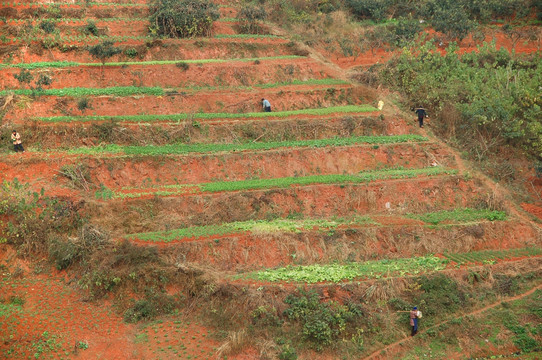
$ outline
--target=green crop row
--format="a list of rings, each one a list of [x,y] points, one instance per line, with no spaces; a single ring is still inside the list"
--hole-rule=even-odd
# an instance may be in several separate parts
[[[401,179],[410,178],[418,176],[432,176],[448,174],[456,174],[457,170],[450,170],[439,167],[430,167],[432,168],[410,169],[404,169],[400,168],[383,170],[369,171],[351,175],[347,174],[314,175],[302,177],[291,177],[264,179],[255,179],[236,181],[225,181],[197,184],[180,184],[161,186],[164,190],[140,192],[107,192],[108,196],[121,199],[132,198],[137,198],[145,196],[169,196],[203,192],[211,193],[216,192],[241,191],[274,188],[287,188],[293,186],[305,186],[319,184],[355,184],[387,179]],[[97,198],[103,197],[104,192],[100,191],[95,194]]]
[[[166,89],[159,87],[139,87],[135,86],[119,87],[97,88],[72,88],[50,89],[34,90],[36,89],[24,89],[4,90],[0,91],[0,97],[12,93],[17,95],[64,96],[78,97],[87,96],[102,96],[106,95],[115,96],[148,95],[153,95],[160,96],[166,93],[173,94],[174,92],[224,90],[250,90],[254,88],[272,88],[284,86],[299,85],[343,85],[349,83],[337,79],[327,78],[325,79],[313,79],[305,81],[295,80],[289,82],[285,82],[265,84],[256,84],[252,86],[232,86],[228,87],[204,86],[197,86],[182,88],[174,88]]]
[[[476,221],[483,219],[492,221],[497,220],[506,220],[507,216],[506,212],[486,209],[477,209],[464,208],[460,209],[456,209],[448,211],[442,211],[418,215],[409,215],[410,218],[417,219],[432,224],[436,225],[444,221],[453,221],[457,222]]]
[[[125,87],[94,88],[73,88],[51,89],[44,89],[40,90],[26,89],[6,90],[0,91],[0,97],[12,93],[18,95],[38,95],[57,96],[61,97],[66,96],[76,97],[89,96],[104,96],[102,95],[117,96],[144,95],[155,95],[159,96],[165,93],[164,89],[160,87],[146,87],[129,86]]]
[[[169,60],[146,61],[118,62],[109,62],[104,64],[100,63],[85,63],[61,61],[59,62],[41,62],[29,63],[7,64],[0,64],[0,69],[9,68],[23,68],[28,70],[46,68],[63,68],[85,66],[89,67],[114,66],[137,66],[160,65],[173,65],[181,63],[194,64],[222,63],[235,62],[248,62],[272,60],[290,60],[304,58],[303,56],[289,55],[284,55],[282,56],[246,58],[220,59],[209,59]]]
[[[529,257],[542,255],[542,248],[517,248],[519,249],[495,250],[487,250],[464,253],[457,253],[453,254],[445,253],[444,256],[450,260],[459,264],[472,263],[476,263],[493,262],[498,259],[502,260],[521,257]]]
[[[250,142],[238,144],[218,143],[184,144],[178,144],[154,146],[131,146],[109,145],[71,149],[65,151],[70,154],[88,154],[92,155],[106,153],[115,153],[127,155],[151,155],[149,156],[178,154],[201,153],[230,152],[252,150],[268,150],[280,148],[299,147],[316,147],[339,146],[345,146],[357,144],[389,144],[409,142],[423,142],[428,140],[427,138],[419,135],[411,134],[403,135],[381,136],[361,136],[341,138],[338,137],[325,139],[304,140],[275,142]]]
[[[137,240],[149,242],[163,242],[167,243],[192,238],[201,238],[236,234],[250,232],[255,233],[300,232],[313,229],[324,230],[334,229],[339,226],[366,225],[380,226],[380,224],[368,216],[363,217],[347,218],[334,218],[330,220],[322,219],[277,219],[269,221],[263,220],[256,220],[200,226],[196,226],[165,231],[159,231],[126,235],[125,238],[129,240]],[[527,248],[529,249],[519,249],[500,251],[489,251],[475,252],[463,254],[444,254],[444,256],[451,260],[459,263],[470,262],[482,262],[486,260],[497,258],[502,259],[513,257],[541,255],[542,249]]]
[[[445,254],[445,259],[430,255],[422,257],[377,260],[360,263],[335,264],[298,266],[288,266],[276,269],[268,269],[251,273],[233,276],[237,279],[253,279],[274,282],[278,281],[311,283],[324,282],[337,282],[362,278],[379,278],[385,276],[397,276],[414,275],[429,271],[439,271],[445,269],[450,261],[462,263],[494,262],[499,259],[508,259],[520,257],[542,256],[542,249],[536,248],[521,248],[523,249],[499,250],[491,250],[467,253]]]
[[[336,113],[357,113],[378,111],[379,110],[369,105],[350,105],[346,106],[342,106],[323,108],[272,112],[240,113],[187,113],[160,115],[138,115],[116,116],[69,116],[39,117],[35,118],[36,121],[51,122],[81,122],[104,121],[131,122],[145,122],[168,121],[200,120],[221,119],[250,118],[265,118],[269,117],[280,118],[298,115],[311,115],[315,116],[324,115],[328,115]]]
[[[438,271],[446,268],[448,260],[429,255],[423,257],[388,259],[363,262],[364,263],[331,264],[321,265],[317,264],[304,266],[288,266],[276,269],[269,269],[252,273],[234,276],[235,279],[248,278],[263,281],[269,281],[274,282],[278,281],[310,283],[325,282],[338,282],[363,278],[380,278],[386,276],[396,276],[415,275],[423,272],[432,271]]]
[[[318,219],[293,220],[291,219],[276,219],[271,221],[259,220],[253,220],[215,225],[200,226],[178,229],[167,231],[142,233],[126,235],[125,238],[129,240],[138,240],[152,242],[163,242],[168,243],[179,239],[196,238],[214,236],[220,236],[228,234],[235,234],[248,232],[259,233],[288,232],[300,232],[303,230],[316,228],[319,229],[332,229],[342,225],[365,224],[372,223],[372,220],[366,217],[362,217],[350,220],[340,218],[332,220]]]

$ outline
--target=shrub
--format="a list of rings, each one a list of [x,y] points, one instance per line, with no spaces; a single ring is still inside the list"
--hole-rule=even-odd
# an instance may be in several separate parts
[[[104,247],[109,239],[109,235],[102,230],[90,225],[84,225],[79,231],[77,238],[70,238],[66,240],[52,239],[49,243],[49,259],[54,262],[57,269],[60,270],[66,269],[77,261],[86,261],[92,252]]]
[[[288,344],[286,344],[278,355],[278,359],[281,360],[294,360],[298,359],[296,349],[294,348]]]
[[[208,1],[202,0],[154,0],[149,7],[150,17],[150,31],[155,34],[175,38],[179,37],[182,38],[200,36],[209,36],[213,22],[219,18],[219,14],[216,5]]]
[[[87,109],[92,107],[91,106],[91,105],[88,98],[84,97],[80,99],[79,99],[77,103],[77,108],[82,112]]]
[[[189,64],[185,62],[177,62],[175,65],[176,67],[181,69],[183,71],[187,71],[189,68]]]
[[[50,34],[54,33],[56,29],[56,26],[54,21],[46,20],[39,22],[39,28],[45,32],[45,33]]]
[[[384,19],[391,4],[391,0],[346,0],[346,4],[351,10],[354,15],[361,19],[372,19],[378,21],[380,21]]]
[[[264,8],[250,5],[246,5],[238,12],[237,19],[240,21],[239,26],[239,32],[247,34],[257,34],[261,32],[261,27],[259,21],[265,20],[266,14]]]
[[[23,68],[19,73],[20,74],[15,74],[13,75],[16,80],[17,80],[22,87],[23,84],[27,84],[30,85],[31,81],[35,78],[34,77],[30,71]]]
[[[501,295],[505,295],[509,296],[514,294],[518,289],[518,282],[516,278],[509,276],[501,274],[494,275],[495,281],[492,288]]]
[[[4,182],[0,184],[0,215],[5,215],[11,218],[5,233],[7,242],[15,246],[19,254],[24,256],[39,253],[47,253],[49,236],[57,232],[67,235],[72,233],[76,227],[80,225],[81,219],[78,213],[79,205],[65,199],[44,197],[43,191],[39,193],[30,191],[29,186],[20,183],[16,178],[13,182]]]
[[[392,27],[391,31],[394,37],[395,45],[399,46],[403,46],[414,39],[418,33],[422,31],[423,27],[418,20],[414,19],[403,18],[399,18],[397,23]]]
[[[124,51],[124,53],[125,55],[131,58],[137,57],[138,53],[137,49],[133,48],[129,48]]]
[[[92,46],[87,49],[90,55],[95,58],[101,60],[99,61],[103,64],[110,58],[122,52],[120,48],[114,46],[114,41],[104,41],[96,45]]]
[[[303,338],[311,343],[316,350],[321,351],[325,347],[330,345],[340,334],[346,330],[346,324],[361,316],[361,312],[355,304],[342,305],[331,301],[323,303],[320,300],[318,294],[314,291],[310,291],[300,290],[299,296],[291,294],[283,301],[291,306],[283,312],[288,319],[301,322]]]
[[[423,305],[426,315],[433,316],[444,313],[452,313],[458,310],[465,302],[465,294],[459,289],[458,284],[452,279],[440,274],[439,274],[432,277],[422,277],[419,282],[424,293],[419,296],[416,303],[419,304],[425,304]]]
[[[156,292],[153,290],[147,289],[144,299],[135,301],[133,306],[124,312],[124,318],[126,322],[133,323],[143,320],[152,318],[158,315],[162,315],[171,312],[179,300],[173,296],[160,292]]]
[[[476,24],[470,17],[465,7],[460,1],[454,0],[434,0],[428,4],[426,11],[435,30],[443,33],[452,39],[457,39],[461,40],[467,36],[476,26]]]
[[[36,90],[41,91],[42,91],[44,86],[48,86],[51,85],[52,81],[52,78],[49,76],[45,74],[40,74],[37,81],[36,82]]]
[[[87,23],[81,30],[82,33],[87,35],[91,35],[98,36],[99,34],[99,30],[94,21],[88,21]]]
[[[68,240],[66,241],[56,240],[52,240],[49,246],[49,253],[50,259],[54,262],[57,269],[62,270],[68,268],[79,256],[77,248],[72,241]]]

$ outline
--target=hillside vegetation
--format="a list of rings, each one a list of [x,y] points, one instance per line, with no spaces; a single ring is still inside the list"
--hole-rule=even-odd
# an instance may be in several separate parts
[[[542,232],[542,182],[538,178],[542,159],[541,40],[542,1],[536,0],[326,0],[288,1],[120,0],[111,2],[2,2],[0,10],[0,357],[7,359],[408,359],[539,358],[542,353]],[[410,337],[409,311],[416,305],[423,313],[418,335]],[[412,110],[423,105],[431,116],[420,129]],[[13,129],[21,135],[26,152],[15,152],[11,139]],[[272,112],[263,112],[262,99],[270,100]]]

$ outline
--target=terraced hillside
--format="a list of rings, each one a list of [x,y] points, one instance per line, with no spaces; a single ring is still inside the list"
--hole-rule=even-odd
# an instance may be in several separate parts
[[[421,275],[447,274],[458,278],[491,274],[540,271],[540,230],[486,179],[468,171],[455,153],[390,105],[379,111],[373,90],[342,80],[342,74],[322,63],[285,36],[238,34],[236,25],[237,4],[222,4],[210,38],[182,39],[158,39],[147,33],[147,5],[144,1],[83,3],[3,2],[0,11],[3,20],[0,77],[4,131],[15,129],[23,136],[26,153],[1,153],[0,181],[29,184],[31,190],[74,205],[88,223],[111,237],[117,252],[127,242],[143,253],[152,247],[166,263],[175,266],[180,284],[191,271],[205,277],[205,283],[193,285],[202,294],[186,293],[174,286],[161,285],[169,296],[200,299],[215,296],[207,312],[194,304],[156,322],[139,325],[122,324],[116,316],[110,319],[118,344],[88,330],[70,331],[78,319],[64,320],[54,330],[46,317],[37,324],[31,322],[40,300],[27,294],[32,274],[25,281],[6,276],[1,315],[4,324],[16,318],[19,326],[2,325],[0,351],[7,360],[35,357],[37,345],[50,358],[156,359],[161,358],[271,358],[288,350],[288,342],[270,336],[271,345],[245,339],[238,348],[232,349],[232,333],[242,337],[241,313],[254,310],[252,326],[257,328],[260,320],[273,321],[272,310],[284,308],[284,300],[300,286],[319,291],[321,301],[358,302],[369,308],[377,301],[373,292],[381,286],[389,292],[393,284],[407,288],[408,280]],[[382,331],[369,326],[339,340],[349,344],[346,350],[298,349],[299,358],[358,358],[371,355],[392,358],[413,354],[413,346],[381,354],[377,352],[408,334],[404,326],[387,323]],[[93,278],[93,289],[109,293],[121,282],[162,276],[152,271]],[[122,51],[102,65],[85,48],[105,40],[112,40]],[[467,309],[476,309],[500,300],[480,294],[464,303]],[[537,276],[524,280],[516,291],[534,288]],[[48,17],[57,31],[49,35],[40,24]],[[229,319],[217,316],[228,306],[239,311]],[[274,112],[262,113],[261,98],[270,100]],[[427,319],[429,324],[447,320],[445,311]],[[135,288],[131,296],[140,300],[149,289]],[[129,264],[136,259],[118,256],[114,264]],[[477,352],[478,348],[459,347],[458,353]],[[5,260],[6,273],[13,274],[16,268]],[[25,324],[40,329],[24,335]],[[48,79],[46,86],[36,87],[39,77]],[[26,303],[8,302],[26,296]],[[506,351],[496,345],[495,353]]]

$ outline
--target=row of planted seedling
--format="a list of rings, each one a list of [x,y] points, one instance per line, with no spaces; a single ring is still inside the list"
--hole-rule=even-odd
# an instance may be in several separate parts
[[[256,62],[278,60],[286,60],[307,59],[303,56],[291,55],[283,55],[279,56],[259,57],[248,58],[214,59],[196,59],[174,60],[133,61],[121,62],[91,63],[86,63],[66,61],[50,62],[15,63],[0,63],[0,69],[18,68],[30,70],[36,69],[82,67],[93,67],[142,66],[165,65],[177,65],[181,68],[185,64],[210,64],[236,62]]]
[[[260,89],[267,89],[286,86],[296,85],[303,86],[312,85],[316,86],[321,85],[346,85],[350,84],[342,80],[330,78],[323,79],[295,80],[273,83],[254,84],[250,86],[194,86],[179,88],[148,87],[140,86],[111,87],[103,88],[75,88],[43,89],[39,90],[31,89],[9,89],[0,91],[0,96],[4,96],[9,94],[20,95],[57,96],[61,97],[66,96],[74,97],[91,96],[121,96],[144,95],[152,95],[159,96],[171,94],[176,92],[197,91],[204,90],[208,91],[217,90],[251,90],[255,88]]]
[[[397,277],[417,275],[422,273],[442,270],[448,267],[449,263],[458,259],[465,259],[461,264],[470,265],[478,265],[484,262],[495,262],[499,260],[510,260],[522,257],[536,257],[542,255],[542,249],[534,248],[524,248],[522,249],[515,249],[494,251],[490,250],[455,254],[446,254],[442,257],[430,255],[420,257],[388,259],[354,263],[341,264],[337,263],[331,264],[318,264],[302,266],[290,266],[274,269],[269,269],[233,276],[237,279],[250,279],[273,282],[281,281],[288,282],[316,283],[321,282],[341,282],[349,280],[376,279],[386,277]]]
[[[296,233],[309,230],[327,231],[339,228],[347,229],[358,226],[381,226],[378,221],[368,216],[358,216],[350,218],[344,218],[338,217],[330,219],[285,219],[263,220],[252,220],[184,228],[162,231],[132,234],[124,236],[129,240],[137,240],[152,243],[168,243],[186,239],[193,239],[247,233],[259,234],[264,233],[278,233],[291,232]],[[508,218],[505,212],[494,210],[461,208],[448,211],[443,211],[436,213],[431,213],[411,215],[405,215],[405,217],[422,219],[431,218],[433,214],[438,214],[441,222],[479,222],[484,220],[495,221],[503,221]],[[451,255],[445,254],[450,260],[458,262]]]
[[[319,116],[335,114],[354,113],[361,113],[374,112],[379,110],[369,105],[347,105],[345,106],[339,106],[323,108],[270,112],[232,113],[183,113],[175,114],[149,115],[101,116],[65,116],[43,117],[37,117],[32,120],[38,121],[55,123],[62,122],[93,122],[102,121],[125,122],[176,122],[188,120],[236,119],[283,118],[299,115],[306,115]]]
[[[115,154],[131,156],[149,156],[178,155],[198,153],[236,152],[243,151],[274,150],[272,149],[290,148],[313,147],[317,148],[324,147],[335,147],[356,145],[363,144],[378,145],[408,143],[427,142],[428,138],[415,134],[405,134],[401,135],[336,137],[320,139],[262,142],[222,143],[173,144],[159,145],[135,146],[125,146],[112,144],[93,147],[74,148],[47,152],[52,153],[59,152],[71,154],[85,154],[89,155],[108,154]]]
[[[107,188],[102,188],[95,193],[96,198],[101,199],[131,199],[149,196],[174,196],[188,194],[254,190],[276,188],[288,188],[294,186],[308,186],[313,185],[336,184],[343,185],[365,183],[380,180],[403,179],[424,176],[453,175],[458,171],[439,167],[429,167],[431,168],[411,169],[404,169],[400,168],[392,169],[361,172],[357,174],[341,174],[317,175],[263,179],[254,179],[235,181],[223,181],[195,184],[178,184],[161,186],[158,190],[150,189],[146,191],[137,191],[141,188],[124,188],[123,191],[114,191]]]

